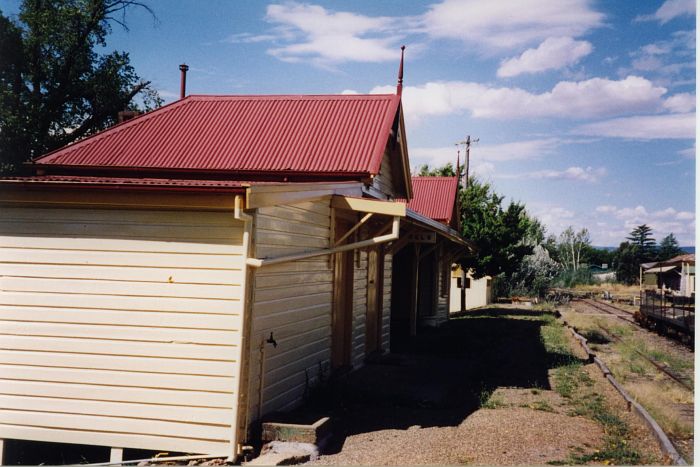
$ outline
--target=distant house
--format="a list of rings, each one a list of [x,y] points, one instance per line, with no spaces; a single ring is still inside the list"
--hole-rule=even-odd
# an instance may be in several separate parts
[[[616,272],[608,267],[608,264],[605,263],[601,265],[592,265],[588,266],[589,271],[593,280],[600,283],[605,282],[614,281],[616,277]]]
[[[413,200],[414,190],[411,179],[400,95],[291,96],[190,96],[41,157],[32,164],[35,175],[0,180],[0,360],[3,407],[0,416],[2,438],[111,446],[117,460],[123,447],[224,455],[235,458],[249,441],[250,426],[266,414],[298,405],[313,386],[335,372],[363,365],[364,359],[415,333],[417,322],[436,322],[447,318],[449,262],[469,246],[453,227],[453,216],[440,223],[394,199]]]
[[[691,297],[695,292],[695,258],[694,254],[683,254],[665,261],[645,263],[640,266],[640,284],[642,288],[665,290],[681,296]]]

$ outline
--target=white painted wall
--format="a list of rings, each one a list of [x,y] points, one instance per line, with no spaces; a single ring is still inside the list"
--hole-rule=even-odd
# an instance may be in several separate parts
[[[23,439],[174,451],[231,454],[241,335],[242,224],[227,212],[66,208],[1,207],[0,218],[0,438]]]
[[[333,273],[328,255],[263,267],[255,271],[253,283],[251,350],[250,359],[249,406],[251,422],[269,412],[288,409],[298,405],[311,388],[318,383],[319,371],[327,376],[330,369],[330,338],[333,289]],[[255,257],[272,257],[329,247],[330,223],[330,200],[260,208],[255,215]],[[277,347],[265,342],[271,334],[275,337]],[[258,406],[262,395],[262,407]]]
[[[472,273],[468,271],[467,276],[470,280],[470,287],[465,289],[466,305],[465,309],[472,309],[487,305],[492,302],[492,296],[491,277],[487,276],[479,279],[474,279]],[[460,312],[461,302],[461,292],[457,285],[458,279],[461,275],[461,269],[457,268],[452,271],[451,276],[450,305],[449,309],[451,313]]]

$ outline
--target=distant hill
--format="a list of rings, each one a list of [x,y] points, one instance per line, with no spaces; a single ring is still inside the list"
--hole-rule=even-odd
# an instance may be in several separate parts
[[[617,249],[619,247],[609,246],[593,246],[593,248],[608,251],[613,251]],[[695,252],[695,246],[682,246],[681,248],[685,253],[694,254]]]
[[[607,246],[592,246],[592,248],[602,250],[608,251],[612,251],[617,249],[617,247]]]

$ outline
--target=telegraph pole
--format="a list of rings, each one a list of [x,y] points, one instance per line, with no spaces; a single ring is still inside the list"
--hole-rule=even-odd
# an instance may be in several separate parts
[[[469,179],[470,153],[471,144],[479,142],[478,138],[472,140],[470,135],[467,135],[466,139],[455,144],[456,146],[465,145],[465,188],[468,187]]]

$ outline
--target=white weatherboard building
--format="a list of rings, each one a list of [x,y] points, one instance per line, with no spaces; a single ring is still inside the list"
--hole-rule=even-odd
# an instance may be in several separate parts
[[[234,459],[250,441],[250,427],[266,414],[298,406],[320,374],[361,366],[368,355],[387,350],[400,329],[392,329],[392,317],[415,323],[417,307],[399,308],[392,305],[392,290],[415,291],[422,283],[394,280],[393,256],[430,236],[445,251],[466,247],[466,241],[453,229],[414,212],[393,198],[413,198],[400,96],[190,96],[35,160],[35,175],[0,180],[0,438],[111,446],[113,460],[119,460],[125,448],[226,455]]]

